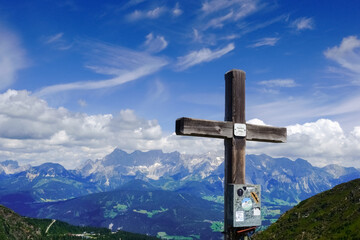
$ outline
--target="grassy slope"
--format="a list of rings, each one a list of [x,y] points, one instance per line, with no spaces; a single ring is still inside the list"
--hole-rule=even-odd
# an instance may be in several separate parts
[[[86,227],[79,227],[68,224],[64,222],[58,221],[52,224],[47,234],[45,231],[52,221],[49,219],[38,219],[22,217],[11,210],[0,205],[0,240],[21,240],[25,239],[42,240],[48,240],[83,239],[82,237],[69,236],[70,234],[93,233],[93,236],[96,236],[96,239],[110,240],[114,239],[133,240],[154,240],[158,238],[153,237],[121,231],[115,233],[111,233],[110,230],[104,228]]]
[[[360,178],[346,183],[340,184],[329,190],[303,201],[280,217],[278,221],[272,225],[266,230],[257,234],[252,238],[257,240],[266,239],[340,239],[360,239],[360,233],[359,229],[360,223]]]

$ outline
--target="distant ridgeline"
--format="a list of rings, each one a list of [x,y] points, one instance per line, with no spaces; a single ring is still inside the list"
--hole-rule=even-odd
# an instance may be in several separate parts
[[[76,170],[68,170],[59,164],[47,163],[35,167],[29,166],[20,166],[14,161],[0,162],[0,204],[10,208],[24,216],[40,218],[58,219],[75,225],[105,227],[113,231],[122,230],[167,238],[202,239],[221,239],[223,215],[223,179],[224,175],[223,152],[198,155],[184,155],[177,152],[165,153],[161,151],[135,152],[129,154],[116,148],[112,153],[101,159],[95,161],[89,160]],[[345,168],[334,164],[322,168],[314,167],[305,160],[299,159],[295,161],[285,158],[273,158],[266,155],[247,155],[246,182],[262,185],[262,196],[263,226],[268,226],[284,212],[301,201],[336,185],[360,177],[360,170],[353,168]]]
[[[332,189],[319,194],[303,201],[280,217],[278,221],[270,226],[267,230],[258,234],[252,238],[256,240],[281,239],[354,239],[360,239],[360,178],[352,181],[338,185]]]
[[[51,219],[37,219],[22,217],[11,210],[0,205],[0,240],[20,240],[29,239],[36,240],[57,239],[59,240],[93,238],[107,240],[117,239],[128,240],[154,240],[159,238],[119,231],[113,234],[109,229],[102,228],[73,226],[64,222],[49,220]]]

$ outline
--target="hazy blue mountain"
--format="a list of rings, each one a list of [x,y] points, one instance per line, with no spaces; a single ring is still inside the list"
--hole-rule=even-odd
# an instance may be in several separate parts
[[[112,153],[102,159],[86,161],[82,166],[75,170],[67,170],[58,164],[48,163],[36,167],[26,166],[20,166],[14,161],[0,162],[0,203],[15,210],[21,214],[28,215],[37,213],[42,217],[47,216],[60,217],[65,220],[65,212],[58,212],[56,207],[71,201],[89,201],[91,205],[83,204],[91,209],[99,209],[93,214],[97,219],[90,218],[90,213],[78,211],[74,219],[79,222],[108,227],[110,223],[115,227],[128,226],[119,220],[112,222],[103,213],[102,203],[90,199],[94,196],[100,196],[108,191],[119,191],[123,193],[127,191],[134,191],[138,188],[143,192],[152,192],[154,198],[163,194],[171,196],[192,196],[196,201],[205,202],[221,203],[223,199],[224,166],[222,153],[213,153],[197,155],[185,155],[177,152],[167,153],[156,151],[127,153],[119,149],[115,149]],[[320,192],[327,190],[340,183],[360,177],[360,170],[353,168],[347,168],[336,165],[329,165],[323,168],[315,167],[303,159],[292,160],[285,158],[275,158],[265,155],[247,155],[246,166],[246,182],[261,185],[264,220],[262,225],[269,225],[273,222],[284,212],[299,202]],[[144,209],[142,219],[160,226],[161,221],[165,221],[164,229],[168,221],[157,217],[170,214],[169,210],[163,213],[159,206]],[[120,197],[119,201],[114,198],[110,201],[120,204],[114,211],[106,212],[115,218],[126,219],[121,214],[121,209],[127,206],[121,194],[112,194]],[[138,212],[124,211],[131,217],[138,216]],[[101,195],[88,195],[96,192]],[[217,214],[222,217],[220,209]],[[153,205],[158,204],[151,199]],[[149,214],[154,217],[149,218]]]
[[[50,202],[69,199],[99,191],[95,184],[88,181],[82,177],[71,171],[69,171],[59,164],[51,163],[47,163],[34,167],[30,167],[23,171],[13,174],[6,175],[1,178],[0,197],[0,202],[4,205],[22,214],[27,210],[27,204],[38,202]]]
[[[198,198],[186,193],[178,193],[159,189],[146,182],[139,180],[135,180],[114,191],[93,194],[65,201],[53,203],[48,203],[41,206],[34,207],[34,212],[29,216],[41,218],[53,218],[77,225],[86,225],[110,228],[110,229],[115,230],[119,229],[127,231],[153,235],[158,235],[164,232],[168,235],[173,236],[182,236],[191,237],[193,234],[195,240],[198,236],[202,239],[220,239],[222,234],[217,231],[213,232],[212,227],[222,221],[223,217],[223,205]]]

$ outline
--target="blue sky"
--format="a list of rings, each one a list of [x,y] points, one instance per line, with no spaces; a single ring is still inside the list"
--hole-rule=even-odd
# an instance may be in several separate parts
[[[247,120],[256,123],[288,127],[290,141],[286,144],[248,144],[248,153],[262,153],[293,158],[304,158],[319,166],[332,163],[360,167],[360,95],[360,26],[360,1],[257,1],[239,0],[217,1],[147,1],[141,0],[119,1],[61,1],[40,0],[36,1],[0,1],[0,160],[13,159],[25,163],[37,164],[47,161],[59,162],[71,168],[88,158],[101,158],[117,146],[125,151],[159,149],[189,153],[200,153],[223,149],[222,140],[180,137],[173,134],[175,119],[183,116],[216,120],[224,119],[224,74],[232,68],[246,71],[246,108]]]

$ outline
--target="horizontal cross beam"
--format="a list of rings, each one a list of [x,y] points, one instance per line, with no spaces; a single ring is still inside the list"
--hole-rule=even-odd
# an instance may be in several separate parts
[[[196,119],[183,117],[176,120],[176,134],[178,135],[197,136],[202,137],[223,138],[234,138],[234,123],[227,121],[215,121]],[[246,124],[246,140],[250,141],[273,142],[278,143],[282,143],[286,142],[287,134],[286,128],[273,127],[260,125]]]

